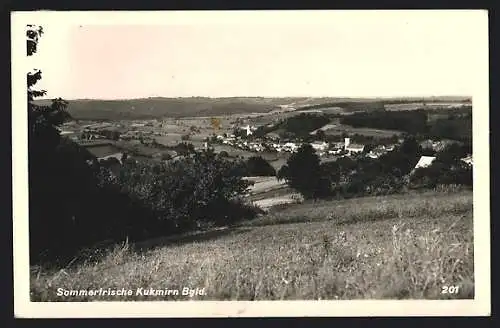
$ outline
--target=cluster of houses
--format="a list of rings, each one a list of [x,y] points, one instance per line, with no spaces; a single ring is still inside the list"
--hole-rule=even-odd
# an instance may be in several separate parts
[[[218,135],[216,138],[217,142],[230,146],[244,150],[259,152],[267,151],[276,152],[285,152],[294,153],[300,148],[303,143],[299,142],[291,142],[291,141],[282,143],[278,141],[248,141],[237,137],[233,135]],[[351,143],[349,138],[345,138],[344,142],[334,143],[330,143],[323,141],[317,141],[309,143],[319,156],[344,155],[349,156],[362,153],[365,149],[365,145]],[[381,145],[371,151],[366,155],[372,158],[378,158],[383,154],[394,149],[394,145],[390,146],[385,146]]]

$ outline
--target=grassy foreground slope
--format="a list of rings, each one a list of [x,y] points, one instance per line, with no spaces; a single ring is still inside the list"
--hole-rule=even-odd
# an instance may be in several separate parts
[[[465,191],[453,193],[430,192],[417,194],[362,198],[332,202],[321,202],[297,205],[221,232],[213,239],[182,241],[169,245],[150,245],[141,251],[134,250],[134,246],[126,244],[109,251],[103,258],[57,271],[46,271],[32,267],[31,282],[31,301],[140,300],[178,300],[195,299],[216,300],[369,299],[474,298],[472,192]],[[135,292],[137,288],[150,289],[181,289],[185,287],[205,289],[206,296],[115,296],[92,297],[56,296],[57,288],[73,289],[126,288]],[[459,286],[458,295],[441,294],[442,286]]]

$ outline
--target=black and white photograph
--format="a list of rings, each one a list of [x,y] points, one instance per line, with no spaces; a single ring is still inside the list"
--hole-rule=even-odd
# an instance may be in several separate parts
[[[12,134],[15,312],[18,317],[127,316],[300,316],[490,315],[488,13],[484,10],[369,10],[131,12],[12,12]]]

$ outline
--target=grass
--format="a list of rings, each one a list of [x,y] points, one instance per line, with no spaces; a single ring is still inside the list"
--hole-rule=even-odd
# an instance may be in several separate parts
[[[346,125],[338,125],[324,131],[326,135],[342,135],[343,133],[356,134],[367,136],[371,136],[381,138],[386,138],[391,137],[394,135],[402,135],[403,132],[394,130],[389,130],[370,128],[356,128]]]
[[[445,193],[429,192],[428,193],[362,198],[352,200],[309,203],[293,206],[276,213],[270,214],[204,239],[183,240],[138,251],[128,243],[116,246],[99,259],[57,270],[32,268],[31,281],[31,301],[146,300],[231,300],[358,299],[433,299],[474,297],[472,210],[472,192]],[[133,296],[104,296],[100,297],[78,296],[56,296],[57,287],[71,290],[109,288],[133,290]],[[184,287],[201,290],[207,295],[183,296],[143,296],[135,294],[137,289],[181,289]],[[440,294],[444,285],[460,286],[458,295]]]
[[[277,197],[286,196],[293,194],[297,194],[295,190],[289,187],[280,187],[280,188],[268,190],[254,194],[250,195],[247,199],[254,201]]]

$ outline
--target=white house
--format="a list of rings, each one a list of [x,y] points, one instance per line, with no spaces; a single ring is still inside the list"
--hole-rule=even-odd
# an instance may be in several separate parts
[[[434,161],[437,158],[433,156],[421,156],[414,169],[429,167]]]
[[[335,150],[330,150],[329,149],[328,154],[335,155],[339,154],[344,150],[340,149],[333,149]]]
[[[367,155],[369,157],[373,159],[377,159],[378,158],[384,154],[387,153],[387,148],[383,145],[379,145],[370,151]]]
[[[461,159],[461,161],[467,164],[472,166],[473,164],[473,160],[471,155],[470,155],[466,157]]]
[[[394,150],[395,148],[395,146],[394,145],[390,145],[386,147],[385,150],[389,152]]]
[[[319,152],[325,151],[328,147],[329,146],[327,142],[314,142],[310,145],[317,151],[321,151]]]
[[[345,148],[346,152],[347,150],[349,154],[356,153],[360,153],[364,151],[364,147],[366,146],[362,145],[350,144],[349,146]]]

